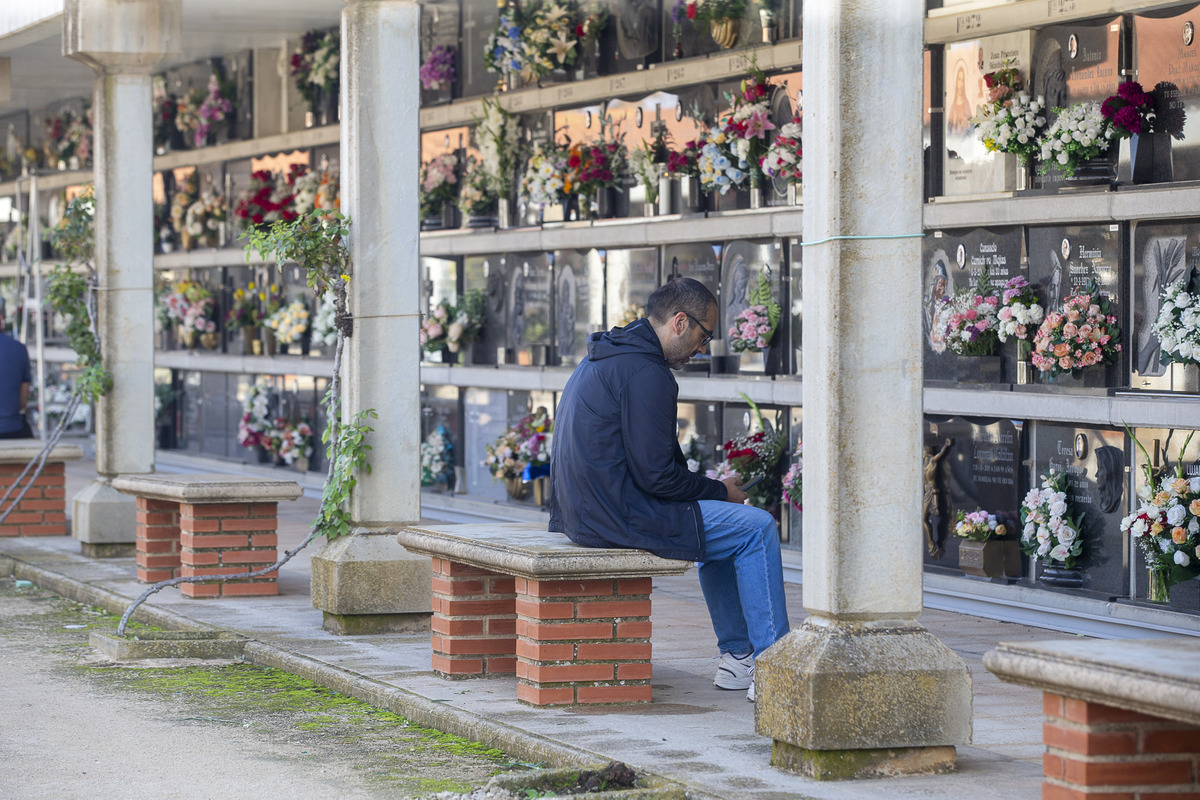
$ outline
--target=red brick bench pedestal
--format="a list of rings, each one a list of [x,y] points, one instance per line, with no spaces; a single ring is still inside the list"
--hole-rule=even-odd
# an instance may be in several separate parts
[[[403,529],[396,537],[410,551],[433,558],[432,664],[435,671],[449,679],[516,673],[518,700],[537,706],[600,703],[645,703],[651,701],[651,577],[684,574],[691,563],[662,559],[639,550],[581,548],[562,536],[525,523],[454,525]]]
[[[1044,767],[1043,800],[1098,798],[1105,800],[1158,800],[1200,796],[1200,641],[1190,639],[1157,639],[1149,640],[1089,640],[1002,644],[985,654],[984,665],[1003,680],[1044,690]]]
[[[0,507],[0,514],[9,510],[24,487],[30,486],[21,500],[0,525],[0,536],[31,536],[64,535],[68,533],[65,505],[65,489],[64,462],[82,459],[83,451],[79,446],[59,444],[54,447],[48,456],[41,474],[34,481],[31,470]],[[0,440],[0,498],[6,493],[33,459],[38,458],[44,443],[36,439]]]
[[[120,476],[112,481],[114,490],[137,497],[137,572],[139,581],[150,583],[181,577],[248,572],[273,564],[277,559],[277,502],[296,499],[303,492],[295,481],[259,479],[217,474],[156,474]],[[224,582],[180,584],[183,596],[194,597],[277,595],[277,573],[273,572],[257,578]]]

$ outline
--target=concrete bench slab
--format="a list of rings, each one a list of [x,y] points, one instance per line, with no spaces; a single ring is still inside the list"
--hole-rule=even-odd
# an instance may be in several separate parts
[[[407,527],[396,535],[399,542],[412,552],[431,556],[433,564],[432,664],[435,671],[447,679],[516,674],[518,700],[536,706],[602,703],[646,703],[651,701],[651,593],[653,576],[684,574],[692,563],[665,559],[638,550],[584,548],[535,524],[513,523]]]
[[[113,489],[137,498],[137,574],[140,581],[152,583],[173,578],[251,572],[277,561],[277,503],[301,497],[302,490],[297,481],[253,478],[211,473],[191,474],[146,474],[118,476],[112,480]],[[278,594],[277,573],[272,572],[256,578],[209,583],[182,582],[181,591],[186,597],[210,597]]]
[[[79,445],[58,443],[50,452],[40,475],[35,480],[28,474],[13,491],[9,498],[0,508],[0,512],[7,511],[24,486],[29,486],[21,500],[0,525],[0,536],[38,536],[67,534],[64,463],[83,458],[83,450]],[[37,439],[0,440],[0,497],[12,487],[28,464],[40,455],[45,443]]]
[[[1200,796],[1200,782],[1192,766],[1200,757],[1200,639],[1106,640],[1078,640],[1017,643],[1005,641],[984,655],[984,666],[1005,681],[1043,690],[1043,738],[1048,750],[1044,758],[1044,796],[1129,796],[1121,792],[1153,792],[1155,796]]]
[[[256,478],[215,473],[185,474],[122,475],[113,479],[112,486],[119,492],[149,499],[193,503],[224,503],[277,502],[294,500],[301,496],[303,491],[297,482],[289,480]]]

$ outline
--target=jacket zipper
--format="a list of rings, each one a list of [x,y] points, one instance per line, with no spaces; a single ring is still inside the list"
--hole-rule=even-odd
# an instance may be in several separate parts
[[[688,504],[693,517],[694,525],[694,529],[697,541],[697,548],[701,556],[700,560],[702,561],[705,554],[705,549],[703,544],[703,540],[700,534],[701,524],[697,519],[696,514],[696,504],[694,500]]]

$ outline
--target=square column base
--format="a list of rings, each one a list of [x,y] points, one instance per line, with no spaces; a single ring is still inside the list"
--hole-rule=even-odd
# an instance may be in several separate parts
[[[952,746],[842,750],[808,750],[776,740],[772,744],[771,765],[818,780],[845,780],[953,772],[956,766],[956,748]]]
[[[916,622],[897,621],[866,623],[841,623],[813,617],[769,648],[756,662],[756,732],[791,747],[776,749],[804,773],[846,773],[844,777],[860,777],[864,774],[901,774],[906,767],[917,773],[941,771],[953,763],[953,746],[970,743],[972,726],[971,677],[962,659]],[[815,754],[832,752],[839,755],[819,758]]]

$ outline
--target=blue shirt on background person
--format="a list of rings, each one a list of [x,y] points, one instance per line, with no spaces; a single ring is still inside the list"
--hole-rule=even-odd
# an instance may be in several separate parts
[[[0,298],[0,438],[24,438],[33,436],[23,414],[28,401],[29,389],[32,378],[28,351],[25,345],[6,333],[3,300]]]

